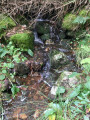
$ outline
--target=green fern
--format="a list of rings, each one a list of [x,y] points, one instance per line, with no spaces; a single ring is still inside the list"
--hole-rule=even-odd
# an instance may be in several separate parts
[[[78,16],[77,17],[73,22],[73,23],[77,24],[75,23],[80,24],[85,24],[87,21],[88,19],[89,21],[90,17],[86,17]]]

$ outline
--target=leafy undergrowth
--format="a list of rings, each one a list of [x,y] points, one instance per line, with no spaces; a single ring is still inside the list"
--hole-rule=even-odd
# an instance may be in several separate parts
[[[72,92],[68,91],[67,96],[66,98],[63,98],[63,93],[65,93],[65,88],[63,86],[59,86],[56,97],[54,101],[48,104],[48,108],[45,110],[43,114],[38,120],[89,120],[90,118],[90,34],[87,34],[82,37],[78,38],[75,39],[78,39],[78,44],[76,40],[75,43],[77,48],[75,48],[76,60],[79,67],[81,67],[82,72],[80,73],[74,72],[68,77],[73,77],[78,75],[81,79],[80,84],[76,86],[76,87],[72,89]],[[80,24],[85,24],[88,19],[90,19],[90,18],[86,19],[82,18],[78,16],[74,22]],[[82,21],[79,20],[82,19]]]
[[[63,96],[62,96],[65,91],[65,90],[64,86],[63,88],[61,87],[62,86],[58,87],[63,89],[59,89],[59,92],[57,89],[57,93],[55,101],[54,101],[49,104],[47,109],[43,114],[39,120],[89,120],[88,114],[90,114],[90,77],[88,76],[85,78],[86,82],[82,80],[84,82],[80,82],[82,83],[80,84],[75,88],[72,91],[68,96],[68,97],[64,99]],[[73,76],[76,76],[76,72],[74,75],[73,73]],[[72,74],[71,76],[69,77],[72,77]],[[81,75],[82,77],[82,74]]]
[[[6,45],[6,46],[2,44],[0,44],[0,81],[5,81],[3,80],[8,79],[10,83],[12,86],[11,90],[12,92],[13,97],[16,95],[19,90],[18,89],[14,84],[13,86],[13,82],[15,82],[14,75],[15,77],[15,72],[14,70],[13,72],[14,68],[15,63],[25,62],[24,61],[28,59],[22,54],[22,52],[20,48],[15,48],[13,44],[11,43],[13,42],[8,42],[10,43]],[[33,53],[30,49],[27,51],[29,55],[33,56]],[[2,89],[1,87],[1,91],[3,91],[6,89]]]

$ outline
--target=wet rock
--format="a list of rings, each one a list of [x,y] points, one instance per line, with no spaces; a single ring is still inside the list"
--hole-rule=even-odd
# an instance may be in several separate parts
[[[56,95],[56,93],[58,89],[59,86],[64,86],[66,90],[67,93],[69,89],[75,87],[78,83],[79,85],[80,78],[77,77],[77,76],[70,78],[68,77],[73,73],[68,71],[63,71],[57,80],[55,84],[51,89],[49,96],[50,98],[54,99]]]
[[[68,77],[74,72],[64,71],[63,71],[59,77],[57,81],[59,83],[60,83],[66,87],[64,88],[68,88],[67,89],[71,87],[75,87],[79,82],[79,77],[75,76],[76,77]]]
[[[50,60],[51,68],[58,69],[58,68],[64,66],[62,65],[66,65],[69,61],[67,57],[64,53],[59,51],[60,50],[55,50],[55,49],[51,51],[49,55]]]
[[[20,76],[27,75],[30,71],[30,65],[26,65],[25,63],[18,63],[16,64],[15,65],[15,69],[14,67],[15,74]]]
[[[33,58],[32,58],[28,61],[32,64],[31,65],[32,70],[36,72],[41,71],[46,62],[46,57],[45,56],[47,55],[43,53],[42,50],[40,50],[36,48],[34,52],[34,54]]]
[[[42,35],[50,33],[50,29],[48,24],[43,22],[38,22],[36,25],[36,30],[39,36],[40,35],[41,36]]]
[[[64,39],[66,36],[64,31],[62,30],[60,30],[59,34],[58,34],[60,39]]]
[[[45,34],[40,37],[43,42],[44,42],[49,39],[50,39],[50,34],[48,33],[49,34]]]
[[[63,39],[60,41],[60,45],[61,45],[66,49],[70,50],[71,49],[70,42],[72,40],[68,39]]]
[[[51,39],[47,39],[49,40],[46,40],[45,44],[47,45],[48,44],[54,44],[54,43]]]

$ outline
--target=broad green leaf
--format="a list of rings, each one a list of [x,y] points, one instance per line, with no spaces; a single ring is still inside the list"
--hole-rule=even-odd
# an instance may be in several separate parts
[[[78,85],[73,91],[70,95],[69,98],[71,99],[77,96],[78,96],[78,95],[80,92],[82,85]]]
[[[2,70],[2,73],[7,73],[7,71],[6,70]]]
[[[64,93],[65,93],[65,88],[63,86],[59,86],[61,87],[58,87],[56,94],[57,92],[57,94]]]
[[[80,61],[82,62],[79,63],[84,64],[90,64],[90,58],[86,58]]]
[[[29,48],[28,50],[28,54],[33,57],[33,53]]]
[[[14,64],[12,63],[8,63],[7,66],[9,68],[13,68],[14,66]]]
[[[12,95],[14,98],[15,96],[19,91],[19,87],[18,89],[16,85],[13,85],[11,89]]]
[[[0,76],[0,80],[4,80],[5,79],[5,75],[3,74],[1,75]]]
[[[47,109],[44,113],[44,117],[47,118],[51,115],[52,115],[56,112],[52,109]]]
[[[83,100],[83,98],[79,96],[76,97],[80,100]]]
[[[52,116],[51,114],[48,118],[50,119],[48,120],[55,120],[56,116],[54,113]]]
[[[74,23],[81,24],[85,24],[88,19],[90,19],[90,17],[86,17],[78,16],[77,17],[73,22]]]
[[[73,72],[70,76],[69,74],[69,78],[70,78],[81,75],[81,73]]]
[[[60,105],[55,103],[51,102],[49,105],[50,108],[52,108],[56,111],[61,110],[61,109]]]
[[[2,59],[8,52],[8,51],[4,50],[0,56]]]
[[[21,61],[19,57],[19,55],[18,57],[17,55],[13,57],[13,61],[16,61],[14,62],[19,63]]]
[[[85,88],[86,88],[90,90],[90,79],[89,82],[88,80],[86,84],[85,82],[85,86],[84,84]]]

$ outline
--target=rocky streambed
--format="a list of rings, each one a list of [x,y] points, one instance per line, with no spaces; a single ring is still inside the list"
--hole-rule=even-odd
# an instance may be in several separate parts
[[[43,112],[47,107],[48,103],[52,101],[55,97],[58,85],[59,84],[65,87],[68,92],[68,88],[73,88],[79,82],[78,78],[74,77],[69,79],[68,77],[74,70],[74,72],[79,71],[78,67],[76,65],[75,56],[73,52],[72,47],[70,44],[71,39],[66,39],[66,37],[62,30],[61,30],[58,35],[54,28],[46,23],[42,20],[43,22],[36,25],[36,27],[34,31],[34,40],[35,46],[34,55],[35,56],[31,57],[26,54],[24,55],[29,59],[25,62],[16,64],[15,67],[16,76],[15,79],[15,84],[16,82],[18,88],[20,88],[20,91],[14,99],[12,97],[10,89],[8,89],[4,91],[2,100],[3,109],[1,117],[2,115],[4,119],[5,120],[34,120],[38,118]]]

